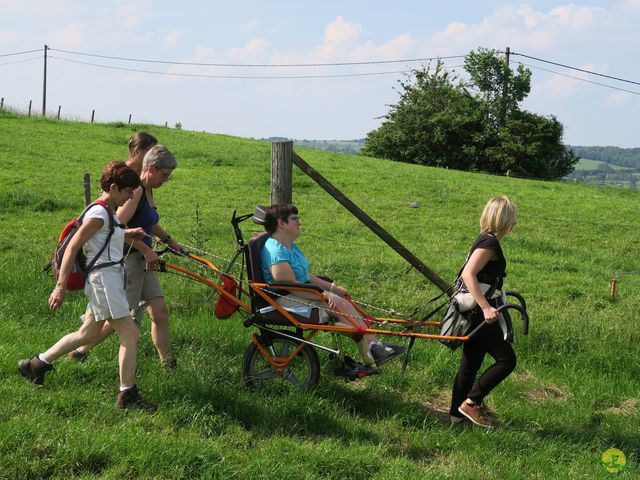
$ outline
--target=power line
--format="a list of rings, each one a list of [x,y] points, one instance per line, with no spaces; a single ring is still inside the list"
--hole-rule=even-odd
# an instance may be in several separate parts
[[[535,57],[520,53],[511,52],[512,55],[517,55],[525,57],[534,60],[574,70],[589,74],[603,77],[619,81],[633,84],[640,85],[640,82],[625,79],[596,72],[591,71],[555,62]]]
[[[6,54],[0,54],[0,57],[12,56],[25,54],[38,52],[42,52],[42,49],[38,49],[36,50],[32,50],[28,51],[18,52]]]
[[[42,57],[36,57],[32,58],[14,61],[4,63],[0,63],[0,66],[15,64],[33,61],[42,61]]]
[[[305,75],[268,76],[270,75],[260,76],[224,75],[191,74],[183,73],[163,72],[128,68],[105,65],[78,61],[56,56],[49,56],[49,58],[78,64],[110,69],[140,73],[171,76],[186,77],[208,78],[229,79],[297,79],[320,78],[330,78],[353,77],[371,76],[408,73],[412,70],[391,71],[362,73],[342,74]]]
[[[515,62],[521,65],[537,69],[558,75],[588,83],[600,86],[629,93],[636,95],[640,95],[640,92],[633,91],[601,83],[592,81],[578,77],[573,76],[565,74],[551,70],[517,61],[519,62]]]
[[[378,64],[403,63],[409,63],[459,58],[464,58],[465,55],[401,59],[382,60],[370,61],[336,62],[330,63],[268,64],[249,64],[215,63],[187,62],[145,59],[111,56],[57,49],[49,47],[49,51],[55,51],[63,53],[100,58],[135,62],[180,65],[202,66],[225,67],[314,67],[337,66],[371,65]]]

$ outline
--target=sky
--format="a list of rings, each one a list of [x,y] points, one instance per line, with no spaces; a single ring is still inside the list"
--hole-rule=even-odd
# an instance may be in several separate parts
[[[510,66],[525,63],[532,72],[532,89],[522,108],[543,115],[555,115],[565,126],[564,142],[573,145],[609,145],[638,148],[637,118],[640,113],[640,33],[640,0],[566,2],[550,0],[515,2],[493,0],[453,1],[326,0],[313,2],[282,0],[261,1],[69,0],[0,0],[0,94],[6,105],[25,111],[32,99],[34,112],[42,113],[44,45],[49,47],[47,62],[47,114],[55,116],[60,105],[62,117],[87,121],[95,109],[95,121],[127,121],[175,126],[179,122],[184,129],[258,138],[281,137],[300,139],[359,139],[380,125],[381,118],[398,99],[397,87],[404,74],[429,62],[407,60],[443,57],[460,57],[479,47],[511,51]],[[524,55],[635,82],[623,82],[528,58]],[[462,58],[444,59],[446,67],[462,73]],[[282,65],[325,64],[320,66],[278,67]],[[395,60],[400,62],[358,64]]]

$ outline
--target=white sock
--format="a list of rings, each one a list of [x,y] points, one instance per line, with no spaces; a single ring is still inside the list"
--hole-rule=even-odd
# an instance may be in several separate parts
[[[130,385],[132,386],[120,387],[119,390],[120,392],[124,392],[130,390],[134,388],[134,385]]]
[[[40,353],[37,358],[43,362],[48,365],[50,365],[50,361],[49,363],[45,358],[43,353]]]

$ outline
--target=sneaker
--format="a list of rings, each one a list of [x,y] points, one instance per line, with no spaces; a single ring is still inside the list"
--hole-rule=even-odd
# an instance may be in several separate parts
[[[392,348],[385,345],[381,343],[371,345],[370,352],[377,366],[384,364],[400,355],[403,351],[397,351]]]
[[[366,366],[354,360],[349,356],[345,356],[344,359],[335,370],[335,375],[344,377],[348,381],[354,381],[370,375],[381,373],[378,368],[370,366]]]
[[[475,404],[471,405],[464,401],[457,410],[475,424],[485,428],[493,428],[493,423],[487,416],[483,409],[482,405]]]
[[[18,362],[18,368],[21,374],[37,386],[43,386],[46,372],[53,369],[53,365],[43,362],[36,356],[29,359],[23,359]]]
[[[139,394],[138,388],[135,384],[133,387],[127,390],[119,392],[116,403],[116,406],[121,409],[138,409],[149,412],[154,412],[158,409],[156,406],[144,400]]]
[[[84,362],[86,361],[89,353],[88,351],[84,352],[82,352],[77,350],[73,350],[67,354],[67,359],[71,361]]]
[[[382,342],[382,344],[387,348],[391,348],[397,355],[402,354],[406,350],[406,346],[405,345],[401,345],[388,343]]]

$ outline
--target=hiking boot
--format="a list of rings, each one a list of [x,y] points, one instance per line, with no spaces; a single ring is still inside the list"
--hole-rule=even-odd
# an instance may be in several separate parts
[[[370,348],[370,352],[377,366],[380,366],[385,363],[400,355],[404,349],[401,351],[397,351],[390,347],[388,347],[381,343],[376,343],[378,344],[373,344]]]
[[[482,405],[475,404],[471,405],[464,401],[457,410],[475,424],[485,428],[493,428],[493,423],[487,416],[483,409]]]
[[[140,395],[137,387],[135,384],[133,387],[127,390],[119,392],[116,403],[116,406],[121,409],[138,409],[149,412],[155,412],[157,408],[156,406],[144,400]]]
[[[84,352],[82,352],[77,350],[73,350],[67,354],[67,358],[69,361],[73,361],[80,362],[82,363],[86,361],[88,357],[88,351]]]
[[[29,359],[23,359],[18,362],[18,368],[21,374],[37,386],[43,386],[46,372],[52,370],[53,366],[42,361],[36,356]]]

